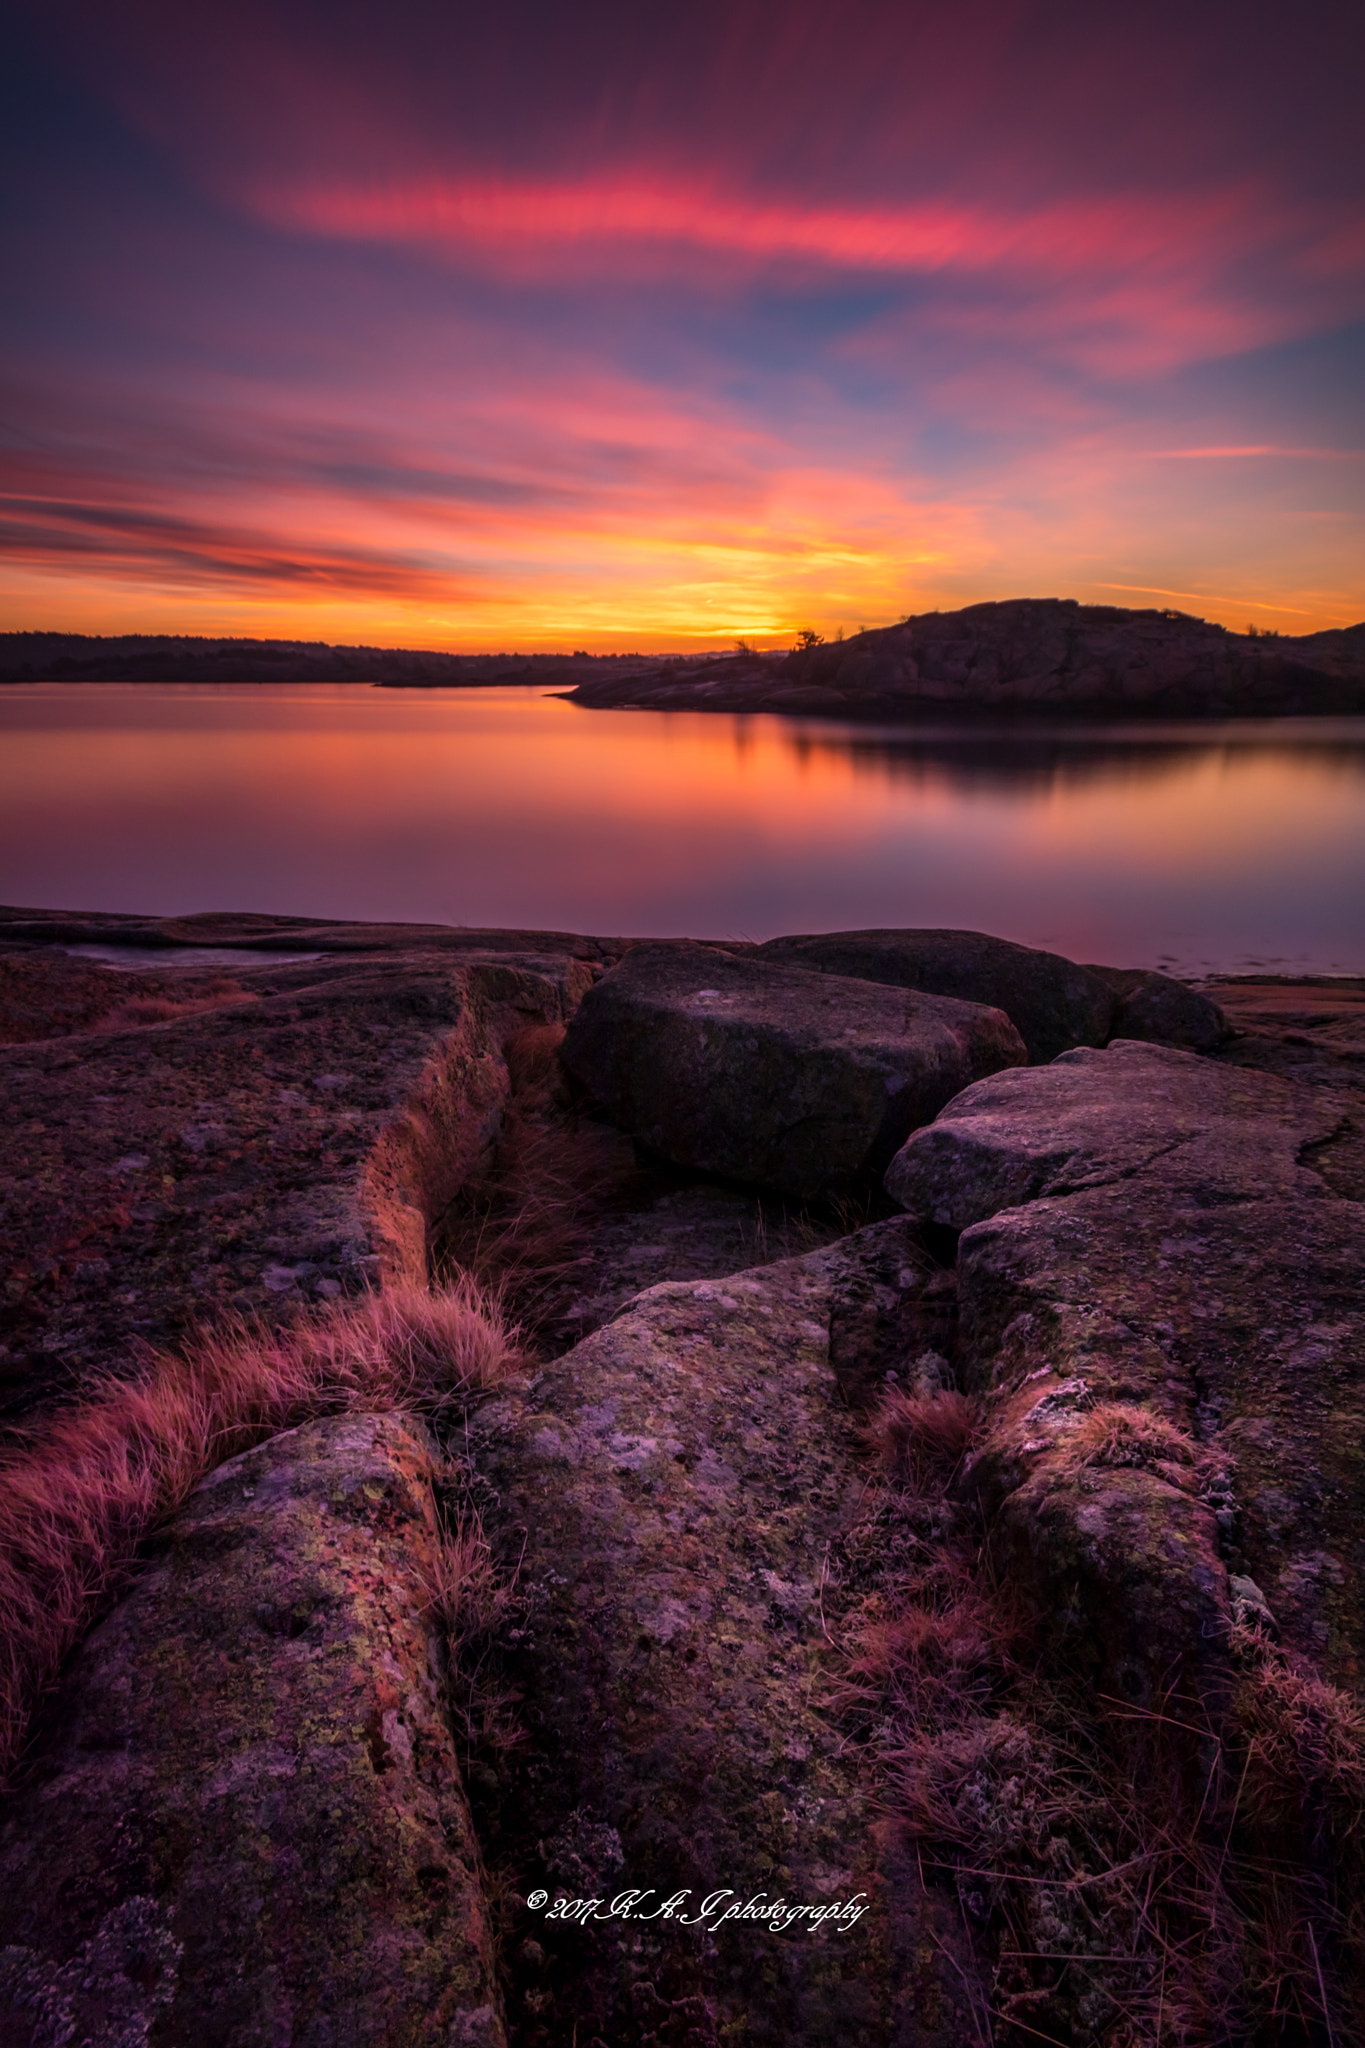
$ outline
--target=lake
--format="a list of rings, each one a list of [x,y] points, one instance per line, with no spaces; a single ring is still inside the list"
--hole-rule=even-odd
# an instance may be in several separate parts
[[[1365,719],[1251,721],[1128,727],[853,726],[766,716],[587,711],[534,687],[400,691],[357,686],[10,685],[0,690],[0,897],[14,906],[161,914],[227,910],[626,934],[762,938],[789,931],[911,925],[973,927],[1087,960],[1203,971],[1365,972]]]

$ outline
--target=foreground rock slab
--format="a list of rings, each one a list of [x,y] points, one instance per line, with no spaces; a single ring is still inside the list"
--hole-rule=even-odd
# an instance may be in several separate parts
[[[806,1197],[847,1191],[884,1167],[906,1136],[973,1079],[1025,1060],[1025,1045],[1000,1010],[685,943],[639,944],[586,995],[569,1028],[562,1052],[565,1066],[619,1125],[674,1162]]]
[[[332,1418],[291,1431],[219,1467],[153,1541],[134,1587],[77,1651],[36,1754],[0,1828],[0,2037],[17,2048],[83,2040],[213,2048],[288,2041],[295,2048],[501,2048],[503,2033],[476,1848],[445,1704],[443,1643],[433,1601],[439,1539],[430,1481],[432,1447],[416,1424],[395,1415]]]
[[[677,1917],[560,1926],[527,1914],[550,1988],[518,2035],[526,2042],[579,2040],[833,2044],[922,2040],[908,1937],[919,1886],[887,1880],[860,1758],[827,1711],[833,1642],[847,1598],[841,1547],[863,1512],[867,1471],[831,1359],[832,1332],[856,1338],[861,1314],[912,1322],[926,1279],[913,1228],[895,1219],[818,1253],[720,1281],[656,1286],[526,1387],[480,1409],[469,1453],[490,1493],[488,1531],[518,1575],[525,1606],[509,1668],[523,1695],[529,1746],[516,1770],[521,1790],[494,1828],[499,1856],[552,1896],[616,1898],[629,1888],[650,1889],[656,1906],[682,1891],[693,1916],[715,1892],[741,1904],[758,1897],[832,1909],[861,1893],[862,1916],[779,1934],[756,1920],[683,1926]]]

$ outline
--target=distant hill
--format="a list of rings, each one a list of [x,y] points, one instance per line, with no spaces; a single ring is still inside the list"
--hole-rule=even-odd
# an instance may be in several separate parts
[[[598,673],[583,679],[567,694],[589,707],[783,712],[882,719],[964,711],[1170,717],[1365,712],[1365,624],[1299,637],[1237,633],[1178,612],[1081,605],[1071,600],[1020,599],[919,615],[896,625],[778,657],[743,653],[719,660],[662,662],[644,676]]]
[[[0,633],[0,681],[331,682],[417,687],[574,682],[599,673],[645,672],[657,666],[657,657],[532,654],[456,655],[432,651],[330,645],[318,642],[156,635],[93,636],[40,632]]]

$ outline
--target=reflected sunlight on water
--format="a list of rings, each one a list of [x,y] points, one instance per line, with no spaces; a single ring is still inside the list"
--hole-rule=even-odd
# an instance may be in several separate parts
[[[784,931],[887,925],[965,925],[1088,958],[1198,970],[1268,965],[1303,971],[1365,971],[1365,720],[1294,720],[1129,728],[846,727],[761,717],[587,711],[535,690],[397,691],[321,686],[19,685],[0,692],[0,896],[13,905],[168,914],[215,909],[625,933],[760,938]]]

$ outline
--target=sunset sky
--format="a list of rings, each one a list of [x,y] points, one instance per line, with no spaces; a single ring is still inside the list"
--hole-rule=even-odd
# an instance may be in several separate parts
[[[453,648],[683,648],[887,623],[908,612],[1029,594],[1164,607],[1293,633],[1365,619],[1365,10],[1354,0],[1093,3],[692,0],[693,4],[250,0],[194,8],[179,0],[7,0],[0,140],[5,157],[0,628],[261,634]]]

